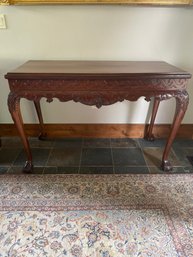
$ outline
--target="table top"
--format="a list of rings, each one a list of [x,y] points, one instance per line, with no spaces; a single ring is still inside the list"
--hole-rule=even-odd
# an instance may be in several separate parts
[[[23,64],[23,65],[12,71],[8,72],[5,78],[9,79],[10,78],[24,78],[57,78],[63,76],[93,76],[116,76],[139,77],[170,77],[191,78],[191,74],[176,67],[165,62],[159,61],[58,61],[32,60]]]

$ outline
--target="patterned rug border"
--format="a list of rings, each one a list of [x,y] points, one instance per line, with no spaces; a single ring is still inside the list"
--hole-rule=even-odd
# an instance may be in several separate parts
[[[54,208],[52,211],[52,207],[51,207],[44,209],[38,207],[37,209],[35,206],[29,210],[26,210],[30,208],[29,207],[27,209],[23,208],[22,209],[22,210],[13,210],[18,212],[23,211],[34,212],[42,211],[46,212],[59,211],[89,211],[87,210],[95,211],[99,210],[99,209],[103,211],[106,210],[106,211],[111,210],[118,210],[122,211],[131,210],[161,210],[162,212],[168,228],[169,232],[172,237],[175,247],[181,257],[184,256],[185,252],[184,253],[183,245],[175,229],[175,227],[171,217],[170,216],[169,211],[165,205],[132,205],[124,206],[120,205],[122,206],[98,206],[98,208],[95,206],[91,206],[86,208],[83,206],[79,206],[75,210],[73,206],[71,210],[70,206],[67,210],[62,209],[62,207],[58,208]],[[180,228],[182,234],[182,231],[184,235],[188,240],[184,227],[179,224],[178,225]],[[13,211],[9,208],[5,210],[0,210],[0,212],[5,211]]]
[[[140,173],[136,174],[132,173],[128,174],[60,174],[44,174],[22,173],[14,174],[9,173],[0,175],[0,177],[15,177],[20,176],[24,177],[33,176],[37,176],[41,177],[48,176],[75,176],[79,177],[86,176],[93,177],[106,176],[110,177],[109,176],[123,177],[126,176],[131,177],[129,176],[139,177],[144,176],[142,177],[153,176],[188,176],[193,176],[193,173],[184,173],[186,174],[180,173],[170,173],[154,174],[156,173],[148,174],[143,174],[145,173],[139,174]]]
[[[96,205],[82,206],[84,205],[76,206],[72,205],[72,206],[34,206],[9,206],[3,205],[5,206],[0,206],[0,211],[78,211],[76,210],[85,211],[90,210],[94,211],[99,209],[102,210],[126,210],[130,209],[135,210],[161,210],[164,212],[170,213],[169,212],[167,206],[167,205],[162,204],[158,205],[154,204],[148,205],[139,205],[141,204],[134,205],[130,204],[124,205],[113,205],[115,206],[109,205],[103,205],[105,204],[98,205],[94,204]]]
[[[149,177],[164,177],[162,178],[169,177],[174,177],[178,178],[179,177],[183,177],[187,179],[190,177],[192,177],[193,179],[193,174],[191,173],[184,173],[186,174],[178,173],[171,173],[165,174],[167,173],[161,174],[120,174],[28,174],[23,173],[19,174],[4,174],[0,175],[0,178],[21,178],[19,177],[26,178],[36,178],[42,177],[46,178],[57,177],[75,177],[79,178],[86,177],[90,178],[90,177],[94,178],[107,177],[111,178],[116,177],[120,178],[129,177],[141,178],[142,177],[146,178]],[[1,179],[0,180],[1,182]]]
[[[32,212],[37,212],[41,211],[45,212],[80,211],[127,210],[160,210],[162,213],[176,248],[180,257],[188,257],[192,256],[191,252],[192,248],[191,243],[191,239],[182,220],[182,213],[188,211],[182,208],[184,199],[187,200],[187,207],[192,198],[190,193],[192,188],[191,182],[193,178],[193,174],[17,174],[6,174],[1,176],[1,188],[3,193],[0,202],[0,212],[23,212],[27,211]],[[35,194],[30,195],[29,184],[33,187],[39,184],[41,186],[37,188],[44,190],[44,186],[49,185],[48,189],[53,183],[54,187],[60,184],[68,189],[68,186],[75,188],[78,182],[82,183],[82,187],[99,185],[100,190],[105,185],[115,187],[114,192],[110,187],[109,192],[104,191],[107,197],[103,200],[103,194],[96,190],[92,196],[92,191],[84,194],[80,191],[65,191],[64,195],[61,195],[55,191],[43,191],[43,196],[40,191],[35,191]],[[179,202],[173,200],[179,192],[179,197],[186,196],[185,188],[181,187],[181,183],[190,186],[188,199],[179,198],[181,205],[179,208],[175,205]],[[126,198],[119,198],[119,192],[116,192],[116,185],[125,186],[122,189],[123,196],[129,192],[126,187],[133,192],[133,195],[127,195]],[[6,198],[7,194],[3,187],[8,188],[12,185],[14,189],[10,198]],[[169,195],[173,192],[165,189],[171,185],[171,191],[173,183],[178,186],[174,195]],[[23,184],[25,189],[20,196],[19,186]],[[155,194],[154,185],[162,189]],[[65,192],[69,192],[69,199],[65,198]],[[24,198],[20,197],[24,191]],[[159,200],[156,204],[155,197]],[[136,185],[132,184],[135,182],[139,183]],[[144,183],[143,187],[140,183]],[[93,202],[93,195],[95,197]],[[142,190],[149,189],[146,191]]]

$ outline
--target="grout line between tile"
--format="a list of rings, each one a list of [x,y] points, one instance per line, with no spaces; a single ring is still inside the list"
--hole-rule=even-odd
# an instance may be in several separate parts
[[[136,143],[137,143],[135,147],[134,146],[130,147],[126,146],[127,147],[121,146],[113,147],[112,144],[112,138],[110,138],[110,146],[108,147],[99,147],[100,148],[110,148],[112,161],[112,165],[110,165],[106,166],[102,165],[96,167],[112,167],[113,169],[113,173],[111,174],[115,174],[115,165],[113,155],[113,148],[138,148],[141,150],[143,158],[144,158],[146,166],[142,166],[145,167],[147,167],[149,174],[153,174],[150,171],[150,167],[159,167],[152,165],[148,165],[144,153],[144,148],[146,148],[146,147],[142,147],[140,144],[139,139],[135,138]],[[47,148],[49,151],[47,159],[44,165],[39,167],[43,167],[42,173],[40,174],[44,174],[46,167],[48,167],[48,163],[52,154],[54,147],[54,141],[53,144],[49,146],[43,147],[43,149]],[[19,147],[18,149],[18,153],[13,160],[9,165],[6,165],[7,169],[5,173],[6,174],[10,173],[9,171],[15,166],[14,164],[16,160],[23,150],[24,149]],[[85,138],[82,138],[81,150],[80,154],[80,158],[78,168],[78,174],[80,174],[80,170],[82,166],[82,157],[84,145],[84,142]],[[184,170],[184,173],[191,173],[193,172],[188,172],[184,169],[189,165],[183,165],[179,159],[179,165],[173,167],[182,168],[182,171],[181,174]],[[178,157],[174,150],[173,145],[171,151],[173,153],[176,158],[177,160],[178,158]],[[154,146],[156,147],[150,146],[152,147],[147,147],[149,148],[163,148],[163,146]],[[160,170],[157,174],[165,174],[164,172]],[[192,147],[179,147],[180,149],[187,148],[191,149]],[[40,146],[36,146],[32,148],[36,148],[41,149],[42,147]],[[136,165],[136,167],[141,167],[138,165]],[[129,165],[123,165],[126,166],[131,166]],[[3,148],[1,145],[1,149]],[[10,148],[12,147],[8,147],[6,148]],[[97,147],[95,147],[95,148],[99,148]],[[93,166],[94,167],[97,165]]]
[[[9,166],[9,167],[6,172],[7,173],[9,173],[9,170],[14,166],[14,162],[15,162],[19,155],[22,151],[23,150],[25,149],[20,148],[22,149],[19,148],[20,151],[18,153],[13,161]],[[23,169],[23,166],[22,167]]]
[[[54,143],[51,148],[50,146],[50,149],[48,157],[43,169],[42,174],[46,174],[43,172],[45,172],[45,168],[49,166],[47,165],[49,160],[54,148]]]
[[[115,174],[115,167],[114,163],[113,152],[111,139],[110,137],[110,146],[111,152],[112,164],[113,170],[113,174]]]
[[[140,151],[141,149],[142,155],[143,156],[147,169],[148,167],[149,174],[151,174],[150,171],[149,166],[147,162],[145,157],[144,152],[140,144],[138,139],[137,139],[139,146]]]
[[[81,165],[82,159],[82,153],[84,144],[84,140],[86,139],[82,138],[82,142],[81,146],[80,157],[79,163],[78,174],[80,174]]]

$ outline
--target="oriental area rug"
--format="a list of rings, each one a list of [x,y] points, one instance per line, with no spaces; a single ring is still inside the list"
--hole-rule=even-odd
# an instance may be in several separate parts
[[[0,176],[0,257],[60,257],[64,256],[75,257],[120,257],[125,256],[138,257],[193,257],[193,175],[173,174],[169,175],[161,174],[137,175],[4,175]]]

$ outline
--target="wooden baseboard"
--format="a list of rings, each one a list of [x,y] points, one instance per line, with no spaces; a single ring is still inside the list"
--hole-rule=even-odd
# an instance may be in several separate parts
[[[52,138],[55,137],[82,137],[103,138],[123,138],[127,137],[132,138],[143,138],[146,125],[142,124],[45,124],[45,129],[47,133],[48,137]],[[182,124],[179,129],[177,136],[178,138],[182,138],[193,139],[193,124]],[[171,125],[167,124],[156,124],[154,128],[154,132],[155,137],[160,138],[166,138],[169,134]],[[15,124],[0,124],[0,136],[18,136],[18,133],[14,125]],[[40,132],[38,124],[25,124],[25,131],[28,136],[38,136]]]

